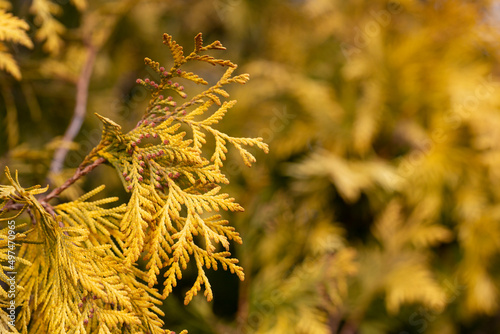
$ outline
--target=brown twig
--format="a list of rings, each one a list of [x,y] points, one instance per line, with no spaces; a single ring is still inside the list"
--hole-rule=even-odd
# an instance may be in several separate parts
[[[340,332],[340,334],[355,334],[358,326],[353,322],[346,322],[342,328],[342,329]]]
[[[24,206],[26,204],[21,203],[17,203],[12,200],[9,200],[0,210],[0,215],[2,212],[6,212],[16,210],[21,210]]]
[[[89,84],[97,52],[97,48],[89,44],[87,58],[84,64],[76,86],[77,92],[74,113],[69,126],[67,128],[63,138],[63,143],[66,144],[72,142],[78,133],[83,123],[87,107],[88,93]],[[50,171],[52,173],[59,173],[62,169],[66,156],[69,150],[67,145],[62,145],[55,153],[51,164]]]
[[[53,190],[45,197],[41,199],[40,203],[46,203],[50,200],[58,196],[59,194],[70,186],[83,176],[87,174],[99,165],[107,160],[101,157],[96,159],[93,163],[84,167],[82,166],[78,167],[78,168],[73,176],[67,180],[64,184]]]
[[[29,207],[27,208],[27,212],[30,217],[30,219],[33,225],[36,225],[36,219],[33,213]]]
[[[101,157],[92,163],[88,165],[81,165],[77,169],[73,176],[67,180],[64,184],[58,187],[53,190],[46,196],[39,200],[39,202],[45,209],[48,212],[53,216],[55,216],[55,212],[52,206],[47,202],[50,200],[60,195],[63,191],[69,187],[78,180],[78,179],[92,171],[95,168],[107,160]],[[0,213],[9,211],[20,210],[25,206],[25,203],[17,203],[12,200],[10,200],[0,209]]]

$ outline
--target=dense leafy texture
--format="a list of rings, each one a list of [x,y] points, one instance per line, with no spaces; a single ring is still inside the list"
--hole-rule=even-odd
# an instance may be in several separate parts
[[[172,53],[174,63],[169,71],[146,57],[146,64],[150,65],[160,78],[158,84],[149,79],[136,81],[151,90],[151,99],[146,112],[137,125],[125,134],[117,123],[97,114],[103,123],[102,140],[83,160],[74,175],[65,183],[41,199],[34,196],[48,191],[37,187],[25,189],[20,185],[17,174],[14,179],[6,167],[6,175],[10,184],[0,187],[0,215],[3,222],[13,222],[25,211],[31,223],[16,226],[18,233],[16,243],[20,248],[16,258],[18,292],[14,301],[21,307],[16,319],[16,329],[22,333],[168,333],[158,315],[164,315],[157,305],[171,293],[190,261],[194,261],[198,273],[194,284],[186,293],[186,304],[205,286],[205,297],[210,301],[214,296],[205,269],[221,267],[244,279],[243,269],[235,258],[230,258],[229,241],[243,242],[238,233],[219,215],[205,215],[213,211],[243,211],[242,207],[221,190],[220,184],[230,183],[221,171],[227,151],[226,142],[231,143],[240,153],[248,167],[256,159],[242,146],[255,145],[266,152],[268,148],[261,138],[235,138],[213,128],[236,101],[222,103],[216,95],[229,96],[221,87],[232,82],[246,83],[248,75],[231,76],[237,66],[227,60],[219,60],[199,54],[210,49],[224,50],[219,41],[203,47],[201,33],[195,37],[195,50],[187,57],[182,56],[182,48],[166,33],[163,40]],[[112,206],[120,199],[112,197],[88,201],[104,189],[104,184],[75,200],[53,206],[48,202],[99,165],[106,162],[114,166],[130,196],[128,203]],[[207,85],[206,81],[192,73],[187,74],[180,67],[185,63],[194,60],[230,67],[213,87],[189,98],[175,79],[183,78]],[[7,242],[12,231],[6,227],[0,233],[0,258],[5,261],[15,247]],[[203,130],[215,136],[216,145],[210,160],[204,157],[206,150]],[[171,90],[188,100],[178,107],[171,96],[165,97],[159,94]],[[163,293],[158,293],[155,287],[162,268],[166,268]],[[1,288],[0,306],[7,307],[12,298]],[[193,129],[193,139],[185,139],[186,133],[179,130],[182,123]],[[147,261],[145,271],[135,267],[141,258]],[[0,279],[6,283],[11,279],[0,271]],[[210,111],[215,99],[218,109]],[[0,316],[5,319],[8,314],[1,310]],[[19,212],[12,218],[11,211]],[[217,244],[224,246],[221,252]]]
[[[136,141],[135,127],[150,133],[136,145],[151,154],[163,149],[164,155],[152,157],[140,175],[131,155],[114,166],[122,175],[125,167],[130,180],[121,181],[111,167],[100,167],[59,194],[60,203],[77,201],[81,195],[107,184],[101,192],[77,205],[117,196],[119,201],[96,206],[107,210],[119,203],[129,204],[130,195],[145,205],[132,214],[144,223],[128,233],[121,217],[110,226],[95,218],[88,222],[89,238],[103,238],[107,229],[112,240],[124,240],[135,249],[122,258],[131,261],[137,257],[146,288],[157,271],[157,294],[171,293],[160,307],[170,328],[189,328],[191,334],[292,333],[499,333],[498,316],[500,276],[496,268],[499,251],[499,105],[498,1],[387,0],[223,0],[201,1],[73,0],[0,2],[0,7],[29,24],[28,36],[33,40],[34,51],[9,40],[3,41],[21,70],[22,82],[2,72],[0,164],[19,171],[22,185],[45,184],[49,174],[52,190],[73,176],[74,170],[101,138],[101,127],[104,122],[111,143],[118,137]],[[219,43],[204,45],[199,37],[189,49],[193,35],[202,30],[206,39],[223,41],[240,70],[253,76],[247,84],[215,87],[200,102],[177,109],[215,84],[231,65],[220,58]],[[208,128],[230,109],[215,130],[238,137],[261,136],[273,150],[252,169],[243,166],[231,141]],[[177,207],[164,196],[152,199],[144,195],[156,181],[166,190],[164,175],[157,181],[153,161],[163,166],[168,156],[190,173],[174,178]],[[137,123],[143,112],[167,108],[177,118],[161,132],[170,141],[193,149],[184,155],[153,137],[154,127]],[[221,213],[189,188],[206,194],[216,188],[199,189],[204,182],[223,187],[209,199],[228,191],[246,210],[245,214]],[[224,270],[207,271],[201,253],[224,253],[227,240],[232,256],[222,254],[220,260],[238,258],[246,273],[244,282]],[[167,233],[175,244],[190,237],[181,231],[195,223],[201,216],[209,240],[190,232],[198,248],[174,259],[171,240],[163,237]],[[78,137],[60,138],[73,116],[72,110],[82,91],[90,93]],[[167,49],[173,52],[182,72],[163,83],[170,93],[157,92],[151,81],[161,86],[163,78],[157,71],[162,65],[169,76],[171,66],[155,63]],[[196,295],[187,307],[182,302],[203,284],[205,271],[214,297],[211,303]],[[64,147],[69,151],[59,174],[48,172],[56,151]],[[206,203],[213,212],[186,214],[191,202]],[[117,142],[103,145],[97,159],[125,148]],[[179,267],[182,279],[167,273],[166,258]],[[245,243],[234,248],[235,233],[224,220],[229,219]],[[159,30],[171,32],[178,42],[167,36],[164,45],[158,42]],[[17,217],[18,225],[31,224],[28,214]],[[185,164],[188,159],[197,162],[190,170]],[[179,120],[181,127],[167,132]],[[155,228],[148,222],[151,210]],[[144,66],[144,55],[152,57]],[[248,150],[258,158],[259,150]],[[186,270],[181,265],[189,257]]]

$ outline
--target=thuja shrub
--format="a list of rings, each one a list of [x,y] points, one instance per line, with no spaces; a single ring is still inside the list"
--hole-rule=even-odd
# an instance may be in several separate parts
[[[102,137],[99,143],[83,160],[72,177],[58,188],[27,187],[7,166],[5,173],[9,182],[0,186],[0,258],[2,262],[0,294],[0,332],[27,333],[169,333],[160,317],[164,315],[158,307],[170,294],[191,261],[198,272],[195,282],[185,295],[185,305],[201,290],[209,301],[214,297],[205,270],[223,268],[244,279],[243,269],[229,251],[230,241],[241,243],[240,235],[218,211],[244,211],[232,198],[221,190],[221,186],[229,182],[222,170],[229,145],[237,150],[248,167],[256,158],[244,147],[255,146],[267,153],[269,147],[259,138],[236,138],[214,128],[235,103],[224,88],[231,83],[245,84],[249,78],[248,74],[232,75],[237,67],[232,61],[211,57],[205,51],[225,49],[218,40],[204,47],[201,33],[195,37],[194,50],[186,56],[182,47],[165,33],[162,40],[172,54],[173,64],[169,69],[148,58],[144,61],[156,74],[156,78],[137,79],[137,83],[145,87],[151,95],[146,111],[132,130],[123,133],[120,125],[105,117],[95,114],[103,123]],[[116,196],[92,200],[106,185],[99,186],[74,201],[52,204],[61,193],[104,163],[113,166],[130,198],[122,204]],[[203,62],[224,67],[226,71],[217,83],[197,94],[189,95],[180,83],[184,80],[208,86],[208,82],[196,74],[184,70],[184,63]],[[163,285],[158,289],[160,270],[164,274]],[[138,261],[146,264],[144,268],[138,265]]]

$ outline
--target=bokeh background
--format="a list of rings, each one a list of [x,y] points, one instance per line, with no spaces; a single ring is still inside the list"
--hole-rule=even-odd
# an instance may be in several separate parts
[[[189,50],[197,33],[202,31],[205,41],[219,40],[229,49],[222,56],[240,65],[237,72],[250,74],[251,80],[247,85],[228,88],[238,103],[219,128],[234,136],[263,137],[272,150],[266,155],[256,152],[258,163],[248,170],[234,151],[229,153],[225,171],[232,183],[225,188],[247,211],[227,216],[245,240],[232,250],[245,269],[245,282],[224,271],[211,272],[215,300],[209,304],[200,295],[187,306],[182,305],[183,294],[196,275],[187,275],[163,305],[167,327],[196,334],[283,333],[399,334],[428,333],[499,333],[500,241],[500,166],[499,5],[497,1],[433,0],[236,0],[176,1],[20,0],[0,2],[0,6],[29,23],[33,49],[5,40],[0,51],[12,54],[20,69],[21,81],[4,71],[0,75],[0,167],[20,170],[23,185],[62,183],[100,138],[101,125],[94,111],[113,120],[127,130],[135,126],[148,101],[148,94],[134,80],[151,76],[143,62],[145,56],[167,65],[171,62],[167,48],[160,41],[165,31]],[[85,66],[92,68],[86,116],[72,146],[60,141],[73,116],[78,81]],[[111,167],[102,166],[65,194],[70,199],[105,182],[107,193],[127,197]],[[65,144],[70,150],[60,173],[49,173],[55,150]],[[219,68],[195,68],[202,77],[218,79]]]

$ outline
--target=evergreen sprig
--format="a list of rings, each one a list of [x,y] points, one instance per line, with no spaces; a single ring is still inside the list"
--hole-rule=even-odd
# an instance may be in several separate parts
[[[21,79],[21,73],[17,64],[13,57],[7,49],[5,42],[17,43],[28,48],[33,48],[33,43],[26,32],[29,28],[28,23],[21,19],[2,9],[0,9],[0,70],[4,70],[11,74],[16,79]]]
[[[225,144],[230,143],[239,151],[246,165],[250,166],[256,159],[243,147],[255,145],[267,153],[269,147],[259,138],[235,138],[214,128],[236,101],[220,101],[230,95],[221,87],[234,82],[244,84],[249,78],[247,74],[232,76],[237,66],[228,60],[217,59],[203,53],[209,50],[225,50],[219,41],[203,46],[201,34],[196,35],[194,51],[184,57],[183,48],[165,34],[162,39],[171,51],[174,62],[169,71],[147,57],[145,61],[159,76],[158,84],[150,79],[136,80],[151,91],[151,100],[144,115],[135,128],[124,134],[120,125],[102,115],[96,115],[103,123],[102,139],[79,166],[74,176],[42,198],[36,197],[48,190],[37,187],[24,189],[7,168],[6,173],[11,185],[0,186],[0,218],[6,221],[8,211],[28,212],[32,223],[31,227],[17,226],[20,246],[18,286],[21,291],[17,297],[22,309],[16,323],[21,332],[68,333],[171,333],[162,329],[163,324],[158,315],[164,315],[156,305],[170,294],[190,262],[194,260],[199,275],[185,297],[186,304],[205,286],[205,296],[211,301],[213,294],[205,270],[221,266],[244,280],[243,269],[229,252],[230,240],[241,243],[240,235],[216,211],[244,211],[228,194],[221,192],[221,184],[230,183],[221,170],[228,150]],[[91,201],[92,197],[104,189],[102,185],[73,201],[53,206],[48,202],[102,163],[108,163],[116,169],[126,191],[132,193],[128,202],[116,205],[117,196]],[[193,73],[184,71],[181,66],[190,61],[199,61],[228,68],[217,84],[190,98],[177,80],[187,80],[207,86],[208,82]],[[215,138],[215,148],[206,159],[205,134],[209,133]],[[7,236],[5,229],[0,231],[0,259],[4,260]],[[163,293],[154,289],[162,269],[166,269]],[[172,91],[188,101],[178,106],[172,96],[164,97],[164,91]],[[141,255],[147,264],[144,271],[135,266]],[[186,139],[186,132],[180,130],[183,124],[192,130],[192,139]],[[0,306],[6,306],[6,292],[0,288]],[[0,271],[0,281],[8,278]],[[0,319],[7,315],[1,311]]]

